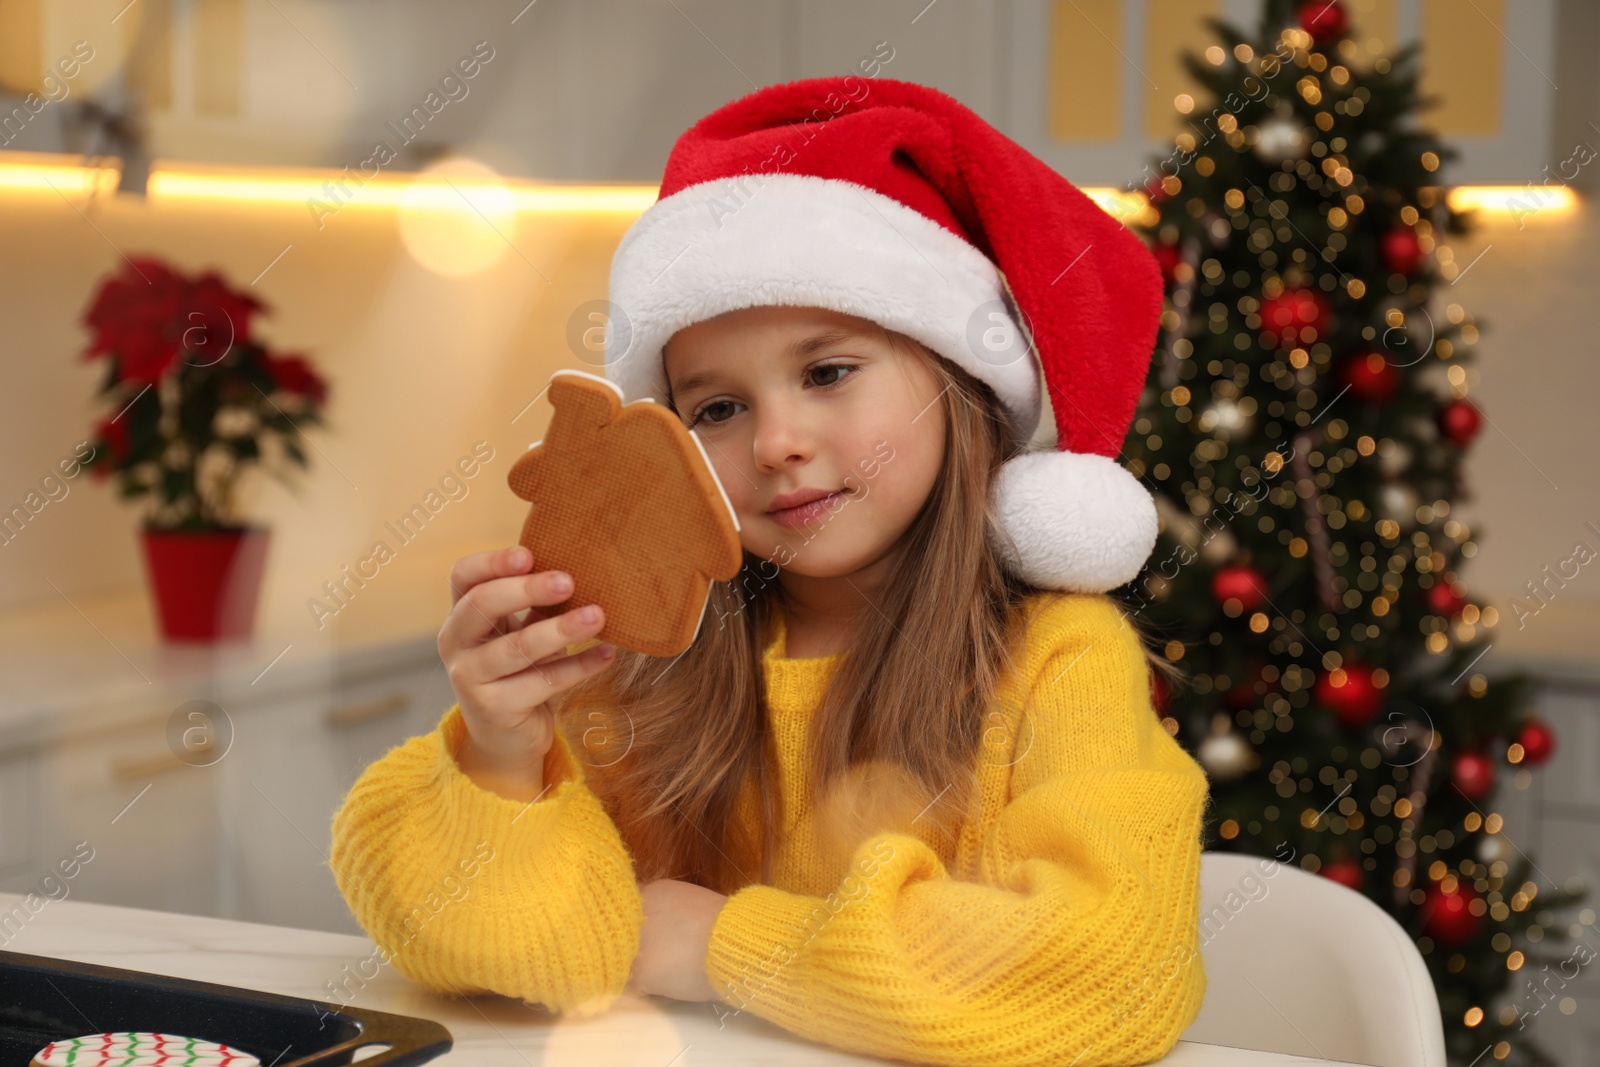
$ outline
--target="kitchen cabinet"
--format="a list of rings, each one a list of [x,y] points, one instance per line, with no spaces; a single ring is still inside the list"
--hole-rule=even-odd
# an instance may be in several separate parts
[[[327,862],[332,816],[363,769],[392,747],[432,729],[454,698],[436,648],[438,628],[449,607],[447,575],[450,562],[479,545],[419,552],[367,590],[324,629],[309,628],[300,591],[316,584],[298,575],[268,585],[255,638],[211,646],[166,645],[154,636],[149,604],[142,590],[0,615],[0,779],[0,891],[93,902],[356,934],[361,933],[342,900]]]
[[[429,731],[453,698],[431,639],[403,642],[367,657],[362,669],[250,702],[207,703],[229,737],[187,760],[175,754],[168,733],[172,711],[152,707],[114,728],[14,746],[0,760],[0,890],[71,896],[107,903],[351,933],[360,932],[344,905],[328,867],[329,825],[343,797],[367,764],[411,736]],[[58,863],[88,855],[71,879],[60,879]]]
[[[330,821],[347,791],[368,764],[410,737],[430,731],[453,699],[443,668],[431,643],[428,648],[400,647],[381,669],[281,700],[243,707],[235,717],[235,752],[220,765],[226,784],[218,825],[225,847],[228,906],[220,914],[249,921],[353,933],[360,932],[336,888],[328,858]]]
[[[394,153],[388,172],[414,171],[447,154],[471,155],[509,176],[555,181],[655,183],[676,137],[704,114],[761,86],[804,78],[855,73],[913,81],[945,90],[1080,184],[1124,186],[1169,153],[1180,123],[1174,97],[1193,88],[1174,56],[1215,42],[1202,20],[1215,14],[1253,33],[1261,6],[1258,0],[758,0],[696,0],[680,3],[598,0],[578,5],[470,2],[442,6],[413,0],[351,0],[338,4],[223,4],[234,18],[189,18],[179,6],[136,7],[127,16],[141,37],[131,76],[150,107],[145,119],[152,159],[357,169],[381,141]],[[1594,5],[1556,0],[1503,0],[1462,18],[1454,0],[1395,0],[1351,10],[1358,43],[1378,36],[1389,50],[1420,40],[1439,91],[1464,109],[1432,120],[1462,153],[1449,178],[1459,184],[1589,183],[1587,169],[1572,165],[1573,146],[1592,137]],[[62,122],[31,123],[9,148],[42,152],[85,151]],[[1104,127],[1056,135],[1051,114],[1064,108],[1101,116]],[[71,45],[65,23],[37,45],[52,56]],[[118,62],[108,42],[99,66]],[[1071,82],[1077,70],[1093,70],[1093,80]]]
[[[1579,881],[1588,889],[1588,898],[1561,915],[1572,927],[1562,931],[1553,913],[1537,920],[1550,927],[1548,938],[1512,944],[1529,958],[1509,984],[1506,996],[1487,1010],[1492,1014],[1514,1008],[1524,1017],[1524,1028],[1560,1065],[1592,1064],[1600,1044],[1600,925],[1595,918],[1600,909],[1600,766],[1600,666],[1553,663],[1545,661],[1527,663],[1525,668],[1547,678],[1534,710],[1554,731],[1558,746],[1548,763],[1536,772],[1509,772],[1503,762],[1499,768],[1504,778],[1491,802],[1482,802],[1483,810],[1502,813],[1508,862],[1516,863],[1525,854],[1535,865],[1530,877],[1542,890]],[[1537,898],[1531,908],[1537,913],[1543,908]],[[1569,933],[1576,941],[1558,937]]]

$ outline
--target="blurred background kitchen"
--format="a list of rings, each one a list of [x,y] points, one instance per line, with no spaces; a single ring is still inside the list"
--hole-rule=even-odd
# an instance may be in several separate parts
[[[431,728],[452,699],[435,647],[457,556],[514,543],[527,507],[505,485],[512,460],[541,434],[551,412],[540,391],[558,367],[600,371],[609,260],[627,225],[652,201],[670,143],[700,115],[761,85],[849,72],[921,82],[948,91],[1130,221],[1148,209],[1146,181],[1203,95],[1179,57],[1216,43],[1209,16],[1254,28],[1261,0],[602,0],[432,4],[395,0],[0,0],[0,889],[358,934],[327,870],[328,819],[358,772],[392,745]],[[1420,43],[1424,123],[1460,153],[1442,173],[1454,205],[1479,207],[1475,232],[1448,245],[1438,300],[1468,308],[1482,336],[1459,388],[1483,412],[1454,516],[1484,536],[1460,575],[1479,610],[1499,616],[1482,669],[1536,673],[1539,718],[1561,740],[1537,775],[1501,760],[1492,806],[1553,886],[1600,877],[1600,563],[1600,470],[1591,451],[1600,378],[1594,319],[1600,272],[1595,152],[1600,146],[1600,8],[1590,0],[1343,0],[1360,62]],[[1599,1044],[1600,979],[1585,967],[1537,1022],[1540,1041],[1572,1062]],[[162,423],[158,399],[178,399],[160,367],[220,364],[238,347],[255,366],[200,404],[211,426]],[[208,566],[243,612],[218,621],[193,602]],[[209,544],[146,534],[141,523],[165,502],[167,518]],[[1592,910],[1561,918],[1589,937]],[[92,851],[67,879],[58,863]],[[147,451],[177,436],[175,458]],[[114,454],[81,466],[95,442]]]

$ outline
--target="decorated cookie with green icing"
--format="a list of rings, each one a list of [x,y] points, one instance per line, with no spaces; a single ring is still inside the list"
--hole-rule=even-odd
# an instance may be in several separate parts
[[[53,1041],[34,1055],[29,1067],[260,1067],[257,1057],[226,1045],[193,1037],[151,1032],[113,1032],[87,1035]]]

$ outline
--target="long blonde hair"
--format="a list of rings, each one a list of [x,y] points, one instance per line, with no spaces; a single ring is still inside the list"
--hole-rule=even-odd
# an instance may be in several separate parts
[[[987,385],[909,337],[887,330],[891,344],[926,361],[938,375],[946,426],[943,463],[927,502],[907,529],[889,575],[843,651],[811,722],[807,790],[836,832],[858,836],[875,828],[860,783],[878,777],[879,795],[916,795],[928,833],[950,834],[968,811],[983,732],[1000,683],[1012,666],[1022,601],[1043,591],[1005,570],[991,547],[990,485],[1000,465],[1025,446]],[[690,648],[673,660],[619,649],[613,665],[568,690],[558,702],[556,719],[633,856],[639,881],[677,877],[729,894],[758,878],[736,866],[735,856],[759,856],[761,883],[770,883],[777,835],[760,655],[774,600],[782,604],[782,590],[770,563],[747,551],[738,577],[713,585],[700,629]],[[733,816],[741,793],[752,788],[760,813],[752,828]]]

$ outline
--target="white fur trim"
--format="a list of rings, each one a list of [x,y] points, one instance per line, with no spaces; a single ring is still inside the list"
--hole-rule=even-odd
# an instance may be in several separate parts
[[[726,312],[758,305],[816,306],[866,318],[916,339],[990,385],[1027,441],[1041,416],[1037,359],[1016,321],[997,266],[970,243],[921,213],[863,185],[806,175],[773,174],[697,183],[656,202],[627,230],[614,256],[610,279],[611,323],[606,342],[606,374],[631,399],[648,396],[667,401],[661,349],[678,329]]]
[[[1158,531],[1158,518],[1154,499],[1142,483],[1113,459],[1095,454],[1043,450],[1021,454],[1003,464],[991,489],[991,504],[1004,534],[993,546],[1011,571],[1041,587],[1084,593],[1108,592],[1135,578],[1153,549]]]

